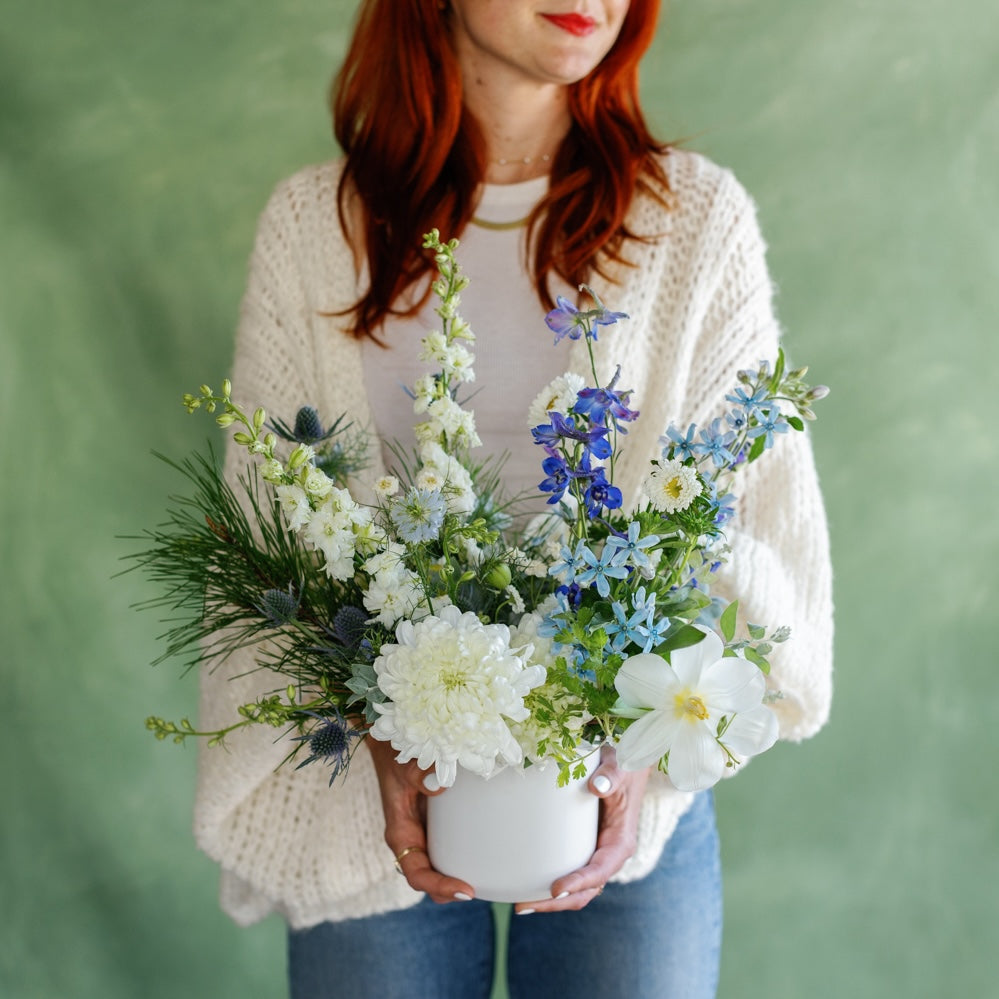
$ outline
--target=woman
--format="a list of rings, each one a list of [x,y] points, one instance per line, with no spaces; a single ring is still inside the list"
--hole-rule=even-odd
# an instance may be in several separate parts
[[[607,304],[632,315],[624,329],[600,337],[597,364],[610,374],[618,363],[642,414],[616,469],[616,482],[634,503],[645,464],[660,451],[658,437],[672,421],[704,421],[717,411],[740,370],[777,355],[778,329],[770,307],[771,289],[752,203],[730,174],[697,156],[662,147],[648,134],[637,101],[637,62],[653,37],[658,0],[366,0],[332,98],[343,161],[301,171],[278,187],[260,222],[242,314],[233,377],[237,392],[286,421],[306,402],[330,418],[346,411],[385,440],[410,441],[413,409],[400,389],[419,376],[418,338],[436,323],[428,303],[428,262],[419,252],[421,234],[433,227],[461,238],[460,261],[471,282],[461,306],[476,333],[476,423],[487,453],[511,452],[505,476],[514,491],[536,487],[540,474],[523,415],[535,394],[563,369],[587,370],[577,348],[553,347],[541,320],[544,306],[587,281]],[[415,764],[399,765],[390,746],[367,739],[344,781],[330,789],[320,767],[276,769],[287,748],[249,731],[226,752],[208,751],[201,756],[196,832],[201,847],[222,865],[222,907],[243,924],[277,909],[289,921],[292,995],[487,997],[493,972],[492,906],[474,900],[474,887],[434,871],[424,851],[423,801],[432,791]],[[588,785],[602,800],[599,847],[587,866],[552,884],[552,898],[518,903],[509,938],[509,987],[513,997],[588,992],[599,996],[714,995],[720,938],[720,883],[711,795],[680,793],[660,774],[621,772],[609,752]],[[797,435],[743,475],[733,559],[718,589],[740,599],[750,619],[789,623],[797,636],[773,668],[784,698],[776,704],[783,739],[804,739],[825,723],[830,699],[830,584],[825,523],[807,435]],[[202,727],[221,726],[237,705],[253,699],[255,676],[239,658],[203,675]]]

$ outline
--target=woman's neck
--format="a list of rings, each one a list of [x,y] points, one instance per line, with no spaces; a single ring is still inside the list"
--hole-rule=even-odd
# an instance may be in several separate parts
[[[568,92],[565,87],[550,85],[524,85],[517,87],[490,86],[484,79],[472,77],[466,80],[464,91],[465,103],[481,128],[487,151],[485,183],[508,184],[537,178],[550,172],[551,161],[570,127],[571,117],[568,106]]]

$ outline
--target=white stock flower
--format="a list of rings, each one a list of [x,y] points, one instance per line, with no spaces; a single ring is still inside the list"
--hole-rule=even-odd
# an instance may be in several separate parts
[[[301,486],[297,484],[280,485],[275,488],[275,492],[286,520],[289,530],[298,532],[307,524],[312,514],[312,509],[306,492]]]
[[[706,632],[703,640],[692,646],[671,651],[670,662],[655,654],[639,654],[623,661],[614,683],[620,697],[614,711],[622,716],[636,718],[617,743],[617,761],[624,770],[638,770],[657,763],[668,753],[667,773],[679,790],[694,791],[711,787],[723,776],[727,766],[749,756],[758,755],[771,747],[777,739],[777,718],[762,702],[767,688],[762,673],[755,665],[740,657],[723,657],[724,645],[715,632]],[[717,729],[723,717],[732,721],[719,739]]]
[[[439,444],[433,442],[422,445],[420,449],[421,468],[416,477],[416,485],[420,488],[440,490],[445,497],[450,512],[458,514],[468,514],[474,509],[476,502],[473,484],[470,474],[461,462],[451,456]]]
[[[365,608],[374,615],[383,626],[391,628],[402,618],[412,616],[419,606],[424,596],[418,575],[405,568],[376,573],[370,581],[362,597]]]
[[[474,416],[472,412],[464,409],[450,397],[447,396],[433,401],[428,408],[429,422],[450,441],[468,448],[479,446],[481,441],[476,431]]]
[[[642,486],[643,491],[649,498],[650,503],[657,511],[671,514],[686,509],[690,504],[702,491],[702,485],[694,468],[674,459],[664,461],[648,474]]]
[[[473,773],[489,777],[498,766],[521,764],[524,755],[509,725],[528,716],[523,697],[546,678],[544,667],[527,665],[522,655],[510,648],[510,630],[502,624],[483,624],[475,614],[450,606],[418,622],[402,621],[396,629],[397,644],[385,643],[374,665],[379,687],[389,700],[376,706],[379,716],[371,730],[372,737],[392,743],[400,762],[416,759],[420,768],[434,767],[441,787],[453,785],[459,765]]]
[[[333,488],[333,482],[322,470],[312,467],[306,475],[303,483],[303,487],[310,496],[320,501],[330,494]]]
[[[584,377],[568,371],[555,379],[538,394],[529,408],[527,420],[529,430],[540,425],[547,425],[550,421],[550,412],[559,412],[565,416],[576,402],[578,393],[586,385]]]
[[[413,387],[413,394],[414,398],[413,409],[416,414],[425,412],[436,395],[436,380],[432,374],[424,374],[417,379]]]

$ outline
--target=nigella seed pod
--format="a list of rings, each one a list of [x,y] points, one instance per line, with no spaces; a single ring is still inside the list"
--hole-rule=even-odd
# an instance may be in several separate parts
[[[309,406],[303,406],[297,411],[294,427],[294,436],[297,441],[304,443],[311,443],[323,437],[324,431],[317,411]]]

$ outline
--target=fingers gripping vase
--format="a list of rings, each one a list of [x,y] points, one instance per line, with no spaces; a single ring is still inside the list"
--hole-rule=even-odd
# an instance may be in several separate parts
[[[460,768],[453,787],[427,801],[428,854],[435,869],[446,875],[462,879],[474,887],[477,899],[502,902],[520,902],[550,898],[551,882],[585,865],[595,850],[600,800],[588,790],[587,780],[600,761],[595,751],[586,758],[587,775],[562,788],[557,786],[557,766],[506,767],[487,780]]]

